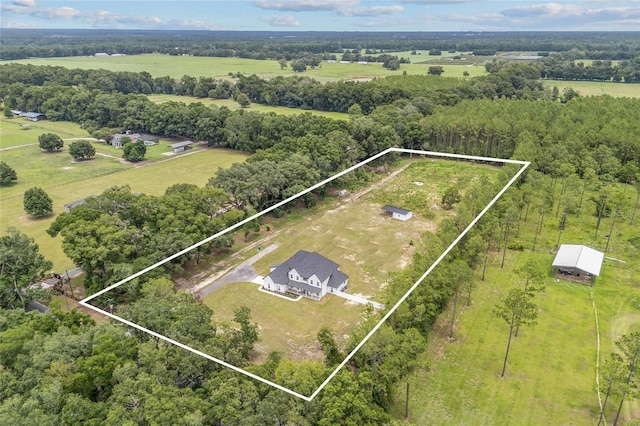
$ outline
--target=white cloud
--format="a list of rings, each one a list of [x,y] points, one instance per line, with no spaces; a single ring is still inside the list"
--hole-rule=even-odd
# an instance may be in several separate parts
[[[546,26],[562,23],[566,23],[570,28],[581,25],[586,25],[600,23],[609,23],[613,26],[617,21],[640,20],[640,6],[632,7],[607,7],[591,8],[586,5],[572,4],[544,3],[525,6],[514,7],[502,11],[500,14],[509,19],[520,21],[530,20]]]
[[[264,16],[260,18],[262,21],[267,23],[272,26],[281,27],[297,27],[301,25],[300,22],[290,15],[283,15],[281,16]]]
[[[547,3],[543,4],[538,4],[514,7],[501,12],[503,16],[516,18],[521,17],[552,16],[574,16],[580,14],[580,7],[572,4]]]
[[[471,24],[475,29],[490,30],[513,30],[517,31],[538,30],[596,30],[633,29],[637,28],[640,22],[640,7],[634,2],[634,6],[624,7],[606,6],[606,4],[590,2],[574,3],[550,2],[510,7],[500,11],[475,14],[455,13],[438,16],[430,16],[429,18],[447,22]]]
[[[443,4],[445,5],[450,4],[454,4],[465,3],[473,1],[474,0],[395,0],[396,2],[403,3],[408,3],[428,5],[434,5]]]
[[[36,5],[35,1],[33,0],[14,0],[13,3],[13,4],[17,6],[28,7],[35,7]]]
[[[22,23],[12,22],[2,22],[1,25],[2,28],[11,29],[33,29],[37,28],[35,25]]]
[[[71,18],[81,15],[81,12],[70,7],[49,8],[43,7],[32,7],[34,8],[12,5],[0,5],[0,10],[4,12],[10,12],[16,14],[23,14],[32,16],[43,19],[48,19]]]
[[[425,24],[423,20],[403,20],[401,19],[397,20],[382,19],[378,20],[375,20],[363,22],[358,22],[353,25],[358,27],[373,28],[384,28],[395,27],[406,28],[412,26]]]
[[[356,0],[286,0],[282,1],[262,0],[256,0],[255,3],[258,7],[263,9],[296,12],[319,11],[336,11],[348,7],[357,5],[359,2]]]
[[[168,28],[177,29],[225,29],[217,24],[203,21],[185,20],[178,19],[172,20],[164,20],[155,16],[149,15],[144,16],[123,14],[116,13],[104,10],[90,11],[80,11],[71,7],[59,7],[55,8],[47,7],[27,7],[15,5],[0,5],[0,11],[21,15],[26,15],[37,18],[47,20],[57,20],[64,19],[71,20],[83,23],[95,28],[125,28],[164,29]],[[16,0],[16,2],[27,3],[33,0]],[[10,25],[20,25],[8,23],[2,26],[7,27]]]
[[[371,17],[384,15],[388,15],[401,12],[405,9],[401,6],[372,6],[370,7],[360,7],[344,9],[337,12],[339,14],[344,16],[367,17]]]

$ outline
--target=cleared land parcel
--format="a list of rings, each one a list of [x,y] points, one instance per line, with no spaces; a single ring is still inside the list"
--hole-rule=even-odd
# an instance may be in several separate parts
[[[263,220],[274,220],[267,235],[255,242],[255,246],[278,245],[276,249],[255,262],[256,276],[269,273],[269,266],[283,261],[299,250],[315,251],[339,264],[341,270],[349,275],[349,293],[374,299],[383,287],[388,273],[402,270],[425,232],[434,231],[442,219],[455,213],[439,208],[443,189],[454,184],[464,194],[466,188],[475,180],[484,177],[495,180],[501,169],[482,165],[429,159],[404,160],[397,173],[391,173],[377,183],[359,192],[335,197],[324,202],[279,229],[275,218],[264,215]],[[235,310],[243,306],[249,307],[260,330],[260,339],[254,355],[256,361],[265,360],[268,354],[275,351],[291,359],[319,359],[321,352],[315,336],[321,327],[326,326],[332,330],[341,348],[345,348],[350,330],[367,316],[367,308],[329,294],[319,302],[304,298],[298,301],[289,300],[259,291],[259,284],[244,282],[235,283],[231,282],[210,293],[203,302],[214,310],[214,323],[230,323]],[[405,223],[383,214],[382,206],[391,202],[414,204],[416,215]],[[122,284],[126,281],[115,284],[98,295]],[[84,303],[95,297],[91,295]]]

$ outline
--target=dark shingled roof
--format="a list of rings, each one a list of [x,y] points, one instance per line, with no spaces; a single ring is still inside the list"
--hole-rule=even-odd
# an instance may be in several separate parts
[[[315,291],[319,291],[319,287],[309,286],[306,284],[288,280],[288,274],[291,269],[295,269],[305,280],[315,274],[322,282],[330,277],[328,285],[335,288],[345,281],[349,276],[338,270],[339,266],[338,264],[317,253],[300,250],[290,258],[277,267],[268,275],[275,283],[286,283],[288,285],[303,289]]]
[[[383,206],[383,210],[388,211],[386,212],[397,213],[403,215],[410,213],[410,212],[411,211],[400,208],[394,206],[387,205]]]

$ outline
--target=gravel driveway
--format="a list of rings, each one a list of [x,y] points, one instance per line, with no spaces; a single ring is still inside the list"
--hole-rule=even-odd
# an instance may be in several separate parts
[[[267,254],[278,248],[277,244],[272,244],[259,252],[233,269],[222,277],[216,280],[202,288],[199,291],[200,296],[204,297],[225,284],[236,282],[250,282],[256,278],[259,275],[252,265],[261,258]]]

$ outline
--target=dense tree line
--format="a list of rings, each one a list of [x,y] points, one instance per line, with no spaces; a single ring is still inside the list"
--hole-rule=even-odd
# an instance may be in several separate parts
[[[85,272],[85,286],[88,291],[95,292],[106,285],[125,278],[136,272],[204,239],[228,227],[242,219],[244,215],[238,211],[225,209],[228,203],[228,195],[221,189],[212,187],[200,188],[189,185],[177,185],[168,188],[164,196],[153,196],[131,193],[129,187],[113,187],[96,197],[87,198],[86,203],[58,216],[48,230],[50,236],[63,235],[63,251]],[[212,249],[228,247],[232,242],[227,239],[222,239],[173,260],[167,267],[171,271],[190,261],[199,262],[202,255]]]
[[[541,69],[541,78],[568,80],[607,81],[630,83],[640,83],[640,55],[630,59],[622,60],[615,64],[610,60],[595,60],[586,66],[583,61],[563,58],[563,55],[553,55],[540,59]]]
[[[170,31],[64,30],[6,29],[3,33],[2,59],[19,59],[33,57],[85,56],[101,52],[127,54],[161,53],[172,55],[185,55],[231,57],[278,60],[283,57],[292,60],[315,54],[326,55],[353,49],[365,49],[388,52],[414,50],[428,51],[432,49],[463,52],[488,50],[497,51],[571,52],[580,59],[620,60],[633,58],[638,55],[639,45],[636,34],[617,32],[598,33],[588,32],[510,32],[506,33],[476,32],[453,33],[421,32],[320,32],[307,33],[301,32]],[[64,37],[65,43],[60,43],[60,37]]]
[[[312,79],[303,77],[278,77],[268,80],[254,76],[236,75],[237,83],[205,77],[196,78],[186,75],[177,80],[167,76],[153,78],[148,73],[116,72],[101,70],[70,70],[60,67],[8,64],[0,66],[5,78],[0,88],[0,93],[10,106],[27,110],[40,110],[44,101],[53,97],[57,86],[78,87],[88,91],[97,90],[108,93],[133,94],[171,94],[222,99],[236,97],[241,93],[246,94],[251,102],[272,105],[340,112],[346,112],[354,104],[360,105],[363,113],[369,114],[375,106],[392,103],[400,99],[427,98],[431,103],[450,105],[464,99],[483,97],[521,97],[525,88],[530,92],[541,94],[543,86],[537,81],[541,72],[534,64],[498,64],[490,68],[492,75],[471,80],[441,79],[431,76],[398,76],[366,82],[346,82],[320,83]],[[30,94],[28,90],[46,90],[48,93]],[[46,84],[46,88],[35,89],[31,86],[42,86]]]

